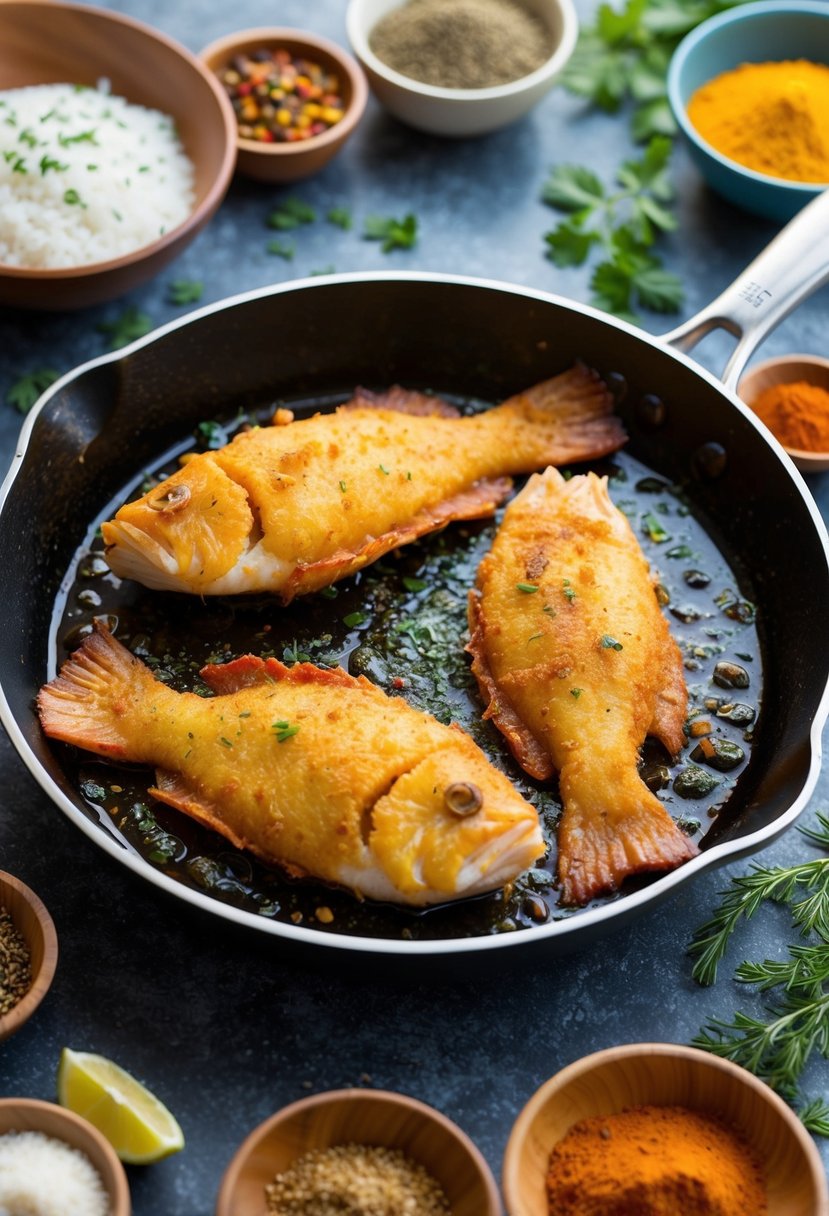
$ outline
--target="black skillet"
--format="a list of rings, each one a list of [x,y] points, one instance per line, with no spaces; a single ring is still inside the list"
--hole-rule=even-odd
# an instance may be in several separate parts
[[[762,849],[793,823],[808,802],[820,769],[820,733],[827,712],[829,544],[817,507],[790,461],[733,393],[738,374],[755,345],[795,304],[829,276],[829,191],[802,212],[721,298],[692,321],[660,341],[607,316],[552,296],[505,284],[446,276],[365,274],[311,279],[243,295],[198,311],[119,352],[90,362],[55,383],[26,421],[0,503],[0,536],[5,592],[0,647],[0,717],[23,760],[52,800],[107,853],[169,893],[214,914],[293,942],[364,955],[469,955],[482,951],[552,951],[581,946],[669,895],[699,872]],[[706,836],[699,858],[614,901],[522,932],[423,942],[330,934],[257,916],[180,885],[144,860],[93,814],[63,766],[62,753],[42,736],[33,707],[36,690],[50,676],[50,628],[67,570],[91,523],[136,475],[208,417],[226,416],[268,400],[346,397],[357,383],[380,387],[395,382],[493,402],[570,365],[576,357],[623,380],[627,390],[618,407],[630,434],[629,452],[668,481],[685,486],[696,514],[752,590],[760,606],[765,701],[752,760],[729,800],[729,815]],[[741,338],[722,384],[680,352],[715,325]]]

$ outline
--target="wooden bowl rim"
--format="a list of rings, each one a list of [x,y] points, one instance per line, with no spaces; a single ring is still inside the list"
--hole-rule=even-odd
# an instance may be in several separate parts
[[[261,26],[235,31],[217,38],[198,53],[201,60],[213,74],[235,53],[255,43],[268,48],[270,43],[288,49],[298,48],[322,53],[339,66],[348,78],[351,86],[351,98],[341,120],[325,131],[306,140],[280,144],[263,143],[239,136],[234,115],[235,141],[240,151],[272,157],[293,157],[322,148],[329,144],[342,142],[350,135],[363,115],[368,99],[368,82],[357,60],[346,50],[331,39],[296,27]]]
[[[73,12],[84,18],[98,19],[128,28],[167,48],[182,60],[202,78],[215,98],[223,121],[223,150],[220,168],[204,197],[181,223],[153,241],[118,257],[71,267],[53,268],[32,268],[13,266],[0,262],[0,278],[49,283],[59,280],[84,279],[132,265],[156,254],[176,243],[204,222],[220,204],[232,178],[236,155],[236,122],[231,103],[213,75],[199,58],[185,46],[156,28],[132,16],[97,6],[74,3],[69,0],[0,0],[0,14],[12,8],[37,8]]]
[[[112,1210],[109,1216],[131,1216],[131,1199],[126,1172],[113,1147],[103,1134],[87,1120],[59,1104],[37,1099],[8,1097],[0,1099],[0,1111],[21,1111],[35,1117],[48,1113],[49,1120],[72,1127],[79,1133],[79,1139],[84,1141],[104,1159],[105,1171],[101,1170],[93,1159],[92,1163],[100,1176],[103,1185],[109,1197]],[[55,1130],[46,1131],[41,1128],[25,1128],[20,1130],[42,1130],[43,1134],[59,1139],[64,1138]],[[78,1147],[65,1140],[72,1147]]]
[[[452,1139],[464,1150],[471,1160],[488,1196],[493,1212],[501,1212],[501,1199],[495,1179],[483,1155],[469,1135],[458,1125],[437,1109],[420,1100],[396,1091],[356,1088],[323,1091],[298,1099],[279,1109],[256,1126],[240,1144],[227,1166],[221,1181],[216,1208],[216,1216],[226,1216],[232,1212],[231,1203],[240,1176],[246,1167],[249,1156],[274,1128],[305,1112],[326,1106],[342,1106],[369,1101],[410,1110],[439,1128],[442,1134]]]
[[[740,377],[737,388],[737,394],[748,407],[753,410],[752,400],[743,395],[744,386],[763,376],[764,373],[781,370],[795,364],[803,364],[817,368],[826,374],[827,386],[829,390],[829,359],[810,353],[793,353],[768,358],[747,368]],[[794,448],[781,444],[802,472],[816,472],[829,467],[829,451],[821,452]],[[780,383],[784,382],[784,378],[774,381]],[[801,373],[797,373],[800,378],[804,378]]]
[[[0,907],[5,907],[3,896],[5,890],[13,890],[19,895],[34,913],[43,937],[43,958],[37,974],[32,974],[30,987],[23,997],[4,1015],[0,1016],[0,1041],[11,1036],[30,1018],[50,988],[56,969],[58,957],[58,940],[55,924],[46,906],[37,894],[21,880],[6,871],[0,871]],[[16,928],[21,929],[15,922]]]
[[[519,1113],[508,1138],[503,1160],[502,1179],[507,1203],[516,1189],[513,1179],[517,1175],[520,1153],[530,1128],[539,1113],[556,1093],[578,1078],[619,1061],[651,1056],[662,1056],[689,1062],[693,1067],[722,1073],[756,1093],[774,1112],[787,1127],[800,1149],[817,1193],[827,1196],[827,1180],[820,1156],[811,1136],[791,1108],[764,1082],[737,1064],[699,1048],[678,1044],[648,1042],[621,1045],[594,1052],[578,1059],[557,1072],[537,1089]],[[827,1198],[815,1216],[826,1216],[829,1211],[829,1198]]]

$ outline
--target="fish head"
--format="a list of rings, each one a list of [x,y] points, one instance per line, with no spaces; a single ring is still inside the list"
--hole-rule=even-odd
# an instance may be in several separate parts
[[[426,905],[495,890],[515,878],[543,855],[545,848],[536,810],[518,793],[504,775],[494,768],[476,746],[458,732],[458,746],[440,749],[397,778],[388,792],[373,805],[366,839],[374,859],[396,891],[403,894],[407,903]]]
[[[154,589],[198,592],[233,568],[252,543],[255,522],[245,489],[222,470],[208,452],[190,459],[181,469],[136,500],[121,507],[112,520],[102,525],[106,557],[113,572],[120,577],[134,579]]]

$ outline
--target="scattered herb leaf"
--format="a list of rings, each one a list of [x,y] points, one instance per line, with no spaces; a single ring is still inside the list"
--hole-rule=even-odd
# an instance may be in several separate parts
[[[125,346],[150,332],[153,327],[153,322],[149,316],[131,305],[118,317],[113,320],[100,322],[97,327],[98,331],[110,336],[109,349],[114,350]]]
[[[332,208],[327,212],[327,221],[344,230],[351,230],[353,222],[350,211],[346,208]]]
[[[410,213],[405,216],[403,220],[376,216],[366,217],[363,234],[364,239],[382,241],[382,252],[386,253],[396,248],[411,248],[416,244],[418,223],[416,217]]]
[[[202,296],[204,288],[202,281],[183,279],[172,280],[168,287],[168,301],[172,304],[180,306],[198,302]]]
[[[60,373],[53,369],[44,367],[32,371],[20,377],[7,389],[6,398],[7,403],[15,408],[21,413],[26,414],[32,408],[43,392],[58,378]]]

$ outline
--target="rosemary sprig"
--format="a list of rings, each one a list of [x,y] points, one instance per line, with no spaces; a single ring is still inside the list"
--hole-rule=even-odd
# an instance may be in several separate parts
[[[787,960],[744,961],[736,968],[734,977],[739,983],[754,985],[758,992],[774,992],[774,998],[762,1018],[736,1012],[731,1021],[712,1018],[693,1041],[694,1045],[737,1063],[755,1073],[791,1103],[798,1103],[800,1078],[810,1057],[816,1051],[829,1059],[829,855],[788,867],[753,867],[748,874],[734,878],[711,919],[697,931],[688,950],[696,959],[692,974],[700,984],[711,985],[739,921],[753,917],[766,901],[786,905],[804,941],[789,947]],[[821,1098],[802,1104],[799,1114],[806,1127],[815,1134],[829,1136],[829,1105]],[[829,815],[817,814],[818,828],[800,829],[810,841],[829,851]]]

